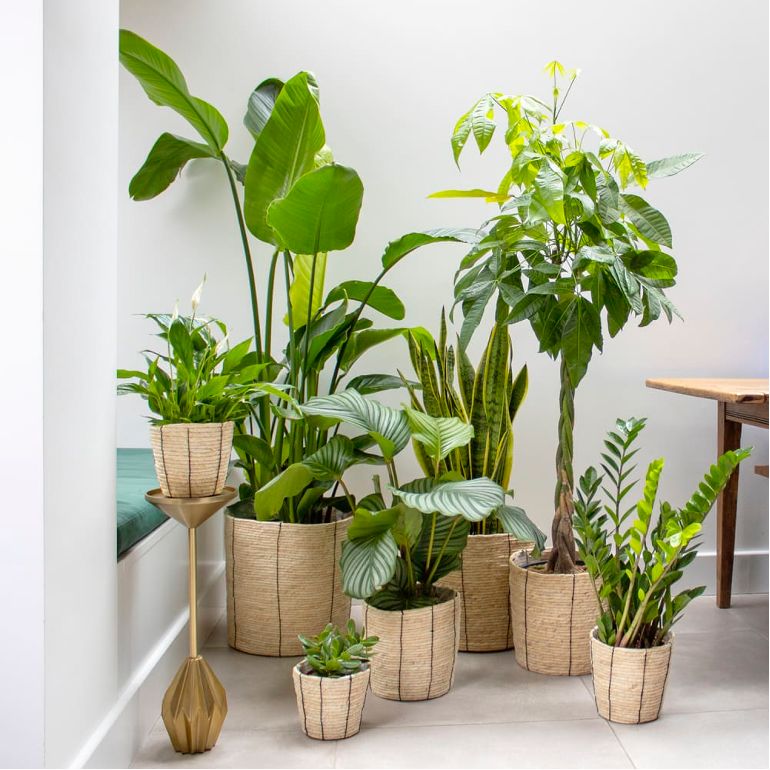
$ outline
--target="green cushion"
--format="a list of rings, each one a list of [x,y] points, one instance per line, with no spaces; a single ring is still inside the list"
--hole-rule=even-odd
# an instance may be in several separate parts
[[[118,557],[169,518],[144,498],[146,491],[159,487],[154,466],[152,449],[140,449],[118,448],[117,453],[117,551]]]

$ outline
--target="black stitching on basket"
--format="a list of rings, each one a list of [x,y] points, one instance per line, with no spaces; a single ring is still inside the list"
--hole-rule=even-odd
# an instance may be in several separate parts
[[[463,630],[465,637],[465,645],[463,649],[467,651],[470,647],[469,643],[468,634],[467,609],[468,602],[465,599],[464,570],[464,563],[461,559],[461,567],[460,571],[461,583],[461,589],[463,597]],[[462,647],[462,635],[461,633],[460,646]]]
[[[430,667],[430,675],[428,691],[428,699],[432,698],[431,697],[431,692],[433,679],[434,653],[434,605],[431,605],[431,644]]]
[[[458,599],[456,593],[452,603],[453,605],[453,637],[452,660],[451,671],[450,669],[449,686],[451,687],[453,680],[457,656],[457,649],[458,641],[456,617],[457,603]]]
[[[232,615],[233,619],[234,639],[234,646],[237,650],[237,636],[236,603],[236,591],[235,568],[235,551],[234,547],[235,543],[235,521],[233,517],[228,516],[225,520],[227,526],[228,520],[231,528],[231,557],[232,589],[231,593],[232,599],[232,606],[233,610]]]
[[[656,719],[660,716],[660,712],[662,708],[662,703],[666,685],[670,666],[671,654],[672,650],[670,647],[669,651],[669,655],[667,663],[666,672],[663,681],[663,686],[661,692],[660,700],[656,717]]]
[[[281,657],[282,637],[282,628],[281,623],[280,600],[279,577],[280,538],[282,522],[279,521],[276,542],[276,599],[277,609],[278,631],[279,638],[278,641],[278,656]]]
[[[511,596],[510,583],[510,578],[508,578],[507,583],[508,590],[507,607],[507,614],[508,622],[506,636],[506,649],[510,649],[512,640],[511,638],[512,634]],[[510,558],[512,553],[511,542],[511,535],[507,534],[508,550],[508,560],[506,564],[510,570]]]
[[[641,717],[643,704],[646,673],[647,660],[648,654],[648,649],[645,649],[644,653],[643,672],[642,684],[641,688],[638,717],[637,724],[641,724]]]
[[[222,468],[222,459],[223,437],[223,430],[224,424],[220,422],[220,429],[219,452],[219,460],[217,468],[217,474],[213,491],[212,492],[212,496],[217,494],[217,489],[219,485],[219,481]]]
[[[191,477],[192,479],[191,464],[190,439],[190,429],[188,428],[186,429],[187,439],[188,468],[188,493],[190,498],[192,498]]]
[[[612,679],[614,660],[614,656],[615,648],[613,645],[611,653],[610,669],[608,687],[607,693],[608,701],[608,720],[612,721],[611,720],[611,713],[612,709],[611,702],[611,693]]]
[[[330,623],[333,623],[334,600],[335,594],[336,563],[337,523],[333,521],[334,535],[334,539],[332,559],[332,565],[333,567],[331,583]]]
[[[592,635],[589,648],[592,674],[592,687],[594,695],[595,706],[598,712],[598,704],[596,696],[595,672],[594,665],[594,660],[593,649],[594,651],[593,639],[596,638],[592,631]]]
[[[165,426],[160,426],[159,435],[160,433],[160,445],[162,462],[163,466],[163,470],[166,482],[166,487],[169,493],[169,496],[173,496],[170,487],[166,463],[164,443],[163,436],[163,427]]]
[[[573,624],[574,604],[575,590],[576,576],[573,572],[573,580],[570,613],[569,638],[569,658],[568,675],[571,676],[572,656],[572,640]]]
[[[524,589],[524,624],[525,638],[524,642],[525,658],[525,667],[529,672],[528,657],[528,635],[527,612],[527,601],[528,579],[529,572],[526,568],[524,571],[525,576]]]
[[[401,678],[402,668],[403,646],[403,636],[404,614],[404,610],[401,610],[401,624],[400,629],[399,652],[399,661],[398,684],[398,692],[399,702],[401,699]]]
[[[300,669],[298,669],[300,691],[301,707],[302,711],[304,728],[305,734],[307,734],[307,715],[304,702],[303,681],[303,677],[302,673]]]
[[[348,738],[348,731],[350,711],[352,691],[352,682],[353,674],[348,675],[349,685],[349,689],[347,707],[346,719],[345,728],[343,736],[344,738]]]
[[[324,677],[319,677],[319,690],[320,710],[319,717],[320,715],[320,720],[321,739],[325,740],[324,730],[323,713],[323,685]]]

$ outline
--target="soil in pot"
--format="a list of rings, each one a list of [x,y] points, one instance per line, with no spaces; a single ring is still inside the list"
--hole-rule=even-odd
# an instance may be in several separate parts
[[[528,670],[538,673],[553,675],[585,675],[591,672],[589,633],[596,623],[597,603],[590,576],[584,569],[573,574],[557,574],[543,572],[544,561],[529,562],[529,556],[525,553],[512,555],[510,563],[511,610],[514,642],[517,663]]]
[[[486,535],[471,535],[463,552],[461,569],[451,573],[439,581],[441,585],[462,593],[463,608],[460,618],[460,651],[480,652],[504,650],[513,648],[513,635],[511,621],[509,562],[511,556],[521,550],[531,550],[533,543],[519,540],[506,533]]]
[[[343,628],[350,616],[350,598],[343,593],[339,565],[341,550],[351,518],[340,518],[327,524],[291,524],[239,518],[229,514],[225,516],[226,581],[227,589],[228,641],[231,647],[247,653],[270,656],[300,656],[304,651],[296,635],[311,636],[320,633],[329,622]]]
[[[293,668],[293,679],[301,725],[304,733],[312,738],[320,740],[339,740],[353,736],[359,732],[365,700],[370,678],[370,670],[366,668],[351,675],[334,678],[317,676],[302,662]]]
[[[460,619],[462,611],[462,599],[459,593],[450,589],[436,586],[435,591],[438,602],[429,606],[405,610],[382,610],[365,603],[364,621],[367,635],[380,637],[371,664],[371,687],[373,692],[380,697],[392,700],[407,701],[431,700],[446,694],[453,684],[460,633]]]
[[[673,648],[674,636],[671,632],[663,645],[647,649],[613,647],[599,640],[595,627],[590,637],[593,686],[597,710],[604,719],[623,724],[638,724],[656,720],[660,714]]]

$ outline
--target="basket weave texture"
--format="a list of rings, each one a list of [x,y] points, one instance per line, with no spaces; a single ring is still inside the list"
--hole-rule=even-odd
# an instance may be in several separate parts
[[[639,724],[656,720],[660,714],[673,648],[674,636],[670,633],[663,645],[647,649],[625,648],[610,646],[600,641],[594,628],[590,636],[592,661],[593,683],[596,707],[600,715],[610,721],[625,724]]]
[[[156,472],[162,493],[168,497],[183,498],[206,497],[221,494],[225,484],[232,448],[234,423],[230,421],[222,423],[181,423],[150,427],[150,437]]]
[[[543,674],[576,676],[590,673],[591,665],[589,635],[598,615],[596,599],[589,574],[585,572],[564,575],[551,573],[547,574],[533,569],[524,569],[517,564],[517,556],[513,555],[510,561],[511,611],[517,663],[527,670]]]
[[[301,725],[304,733],[312,738],[322,740],[339,740],[353,736],[359,732],[370,676],[370,672],[368,668],[351,675],[337,678],[324,677],[302,673],[302,662],[293,668],[293,679]]]
[[[372,691],[378,696],[389,700],[410,701],[430,700],[445,695],[453,684],[459,639],[462,599],[459,593],[445,588],[438,588],[444,601],[428,607],[399,611],[384,611],[366,604],[364,622],[367,635],[380,637],[370,664]]]
[[[462,568],[443,577],[439,584],[462,593],[463,609],[460,620],[460,651],[479,652],[505,650],[513,647],[513,636],[511,624],[509,561],[511,555],[521,550],[531,550],[535,543],[518,540],[505,532],[499,534],[470,536],[462,556]]]
[[[346,538],[346,531],[352,519],[348,518],[325,524],[290,524],[279,522],[264,522],[225,515],[226,582],[227,590],[228,641],[231,647],[247,653],[269,656],[299,656],[304,652],[297,635],[317,635],[329,622],[342,628],[350,618],[350,599],[342,591],[339,563],[342,543]]]

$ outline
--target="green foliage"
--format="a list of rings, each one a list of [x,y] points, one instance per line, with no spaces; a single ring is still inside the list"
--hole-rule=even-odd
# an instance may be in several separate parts
[[[585,376],[594,353],[602,351],[605,333],[614,338],[633,315],[643,327],[664,315],[670,323],[678,312],[664,292],[676,284],[677,264],[663,249],[672,246],[671,229],[664,215],[641,196],[624,191],[632,184],[646,190],[649,180],[677,174],[703,156],[695,152],[646,163],[631,147],[594,124],[579,120],[564,120],[560,113],[579,73],[553,61],[545,70],[552,82],[550,103],[527,95],[485,94],[457,122],[452,138],[452,152],[457,163],[471,133],[481,153],[488,147],[496,128],[495,113],[502,113],[507,121],[503,136],[509,160],[496,191],[469,190],[467,197],[482,197],[499,205],[499,212],[483,225],[489,229],[462,261],[455,282],[455,305],[460,305],[463,317],[459,346],[464,350],[479,324],[489,302],[495,299],[497,323],[504,325],[528,321],[540,344],[540,351],[560,361],[561,378],[559,436],[555,498],[557,520],[568,520],[573,483],[572,442],[575,390]],[[574,542],[554,542],[550,569],[574,571]],[[459,197],[460,190],[439,192],[431,197]]]
[[[364,355],[382,342],[412,330],[407,327],[378,329],[365,314],[370,309],[400,321],[404,316],[403,304],[393,291],[380,284],[390,270],[416,248],[438,242],[476,243],[476,231],[439,230],[405,235],[386,246],[379,274],[372,281],[346,281],[328,291],[324,301],[326,265],[331,256],[353,242],[362,202],[363,186],[355,170],[334,162],[320,113],[318,84],[312,73],[302,71],[285,82],[271,77],[259,84],[249,96],[244,123],[254,141],[248,164],[238,163],[223,152],[230,129],[217,109],[190,94],[180,68],[167,55],[133,33],[123,30],[120,35],[120,59],[156,104],[169,106],[185,118],[203,139],[203,143],[165,133],[158,140],[128,188],[134,200],[149,200],[167,189],[191,159],[215,160],[222,165],[230,191],[247,273],[254,331],[253,376],[260,390],[234,444],[247,481],[241,488],[238,515],[244,515],[250,501],[283,471],[318,451],[329,441],[329,424],[306,416],[274,392],[285,391],[300,403],[319,394],[323,378],[332,395]],[[313,523],[330,519],[331,507],[319,503],[319,481],[305,470],[297,470],[268,489],[253,515],[277,517],[284,521]],[[263,323],[251,252],[251,235],[274,248],[267,272]],[[276,293],[286,298],[288,342],[281,356],[274,353],[273,311]],[[382,375],[371,381],[374,391],[401,386],[399,379]],[[296,495],[283,496],[285,489],[296,490]],[[298,485],[301,478],[308,480],[307,487]],[[331,375],[321,378],[328,366]]]
[[[685,567],[695,558],[702,524],[737,465],[751,454],[752,448],[726,452],[710,469],[689,501],[681,509],[675,509],[667,502],[660,502],[657,521],[653,524],[653,513],[663,461],[655,460],[648,466],[642,498],[628,508],[624,500],[637,482],[628,480],[635,467],[627,465],[639,449],[632,448],[647,420],[617,420],[614,431],[608,432],[602,466],[606,476],[600,477],[592,466],[580,479],[575,504],[574,524],[579,554],[594,582],[599,609],[597,624],[600,639],[607,644],[624,647],[650,648],[661,644],[688,604],[705,590],[703,586],[673,594],[673,586],[683,576]],[[600,488],[609,500],[604,506],[598,498]]]
[[[131,381],[118,386],[118,395],[137,394],[147,401],[151,412],[156,416],[150,418],[151,424],[160,425],[179,423],[215,423],[229,421],[242,422],[251,412],[252,401],[265,393],[291,402],[291,397],[278,386],[254,380],[258,368],[249,352],[250,338],[231,348],[228,343],[227,327],[222,322],[212,318],[196,317],[195,312],[200,295],[200,288],[193,297],[193,315],[188,317],[164,314],[147,314],[147,318],[153,320],[161,331],[156,336],[165,342],[165,352],[143,351],[147,366],[147,371],[118,369],[117,378]],[[224,336],[218,340],[215,335],[215,328]]]
[[[376,652],[371,651],[379,640],[378,637],[366,637],[364,628],[361,634],[357,633],[354,621],[350,620],[344,632],[329,623],[321,634],[311,637],[299,634],[298,637],[304,649],[307,663],[311,670],[318,676],[332,678],[351,675],[361,671]]]

